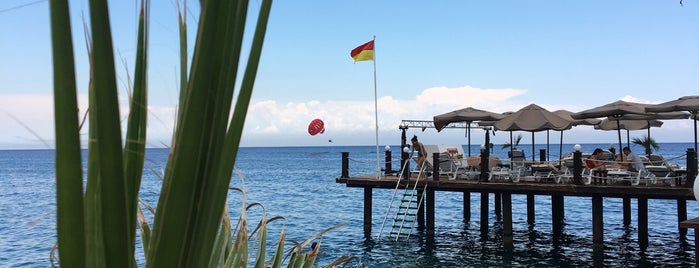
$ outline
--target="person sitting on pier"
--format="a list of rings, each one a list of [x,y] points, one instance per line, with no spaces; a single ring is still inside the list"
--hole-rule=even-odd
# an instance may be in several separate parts
[[[418,141],[418,139],[416,135],[415,134],[411,140],[413,148],[413,150],[416,150],[418,154],[417,155],[417,168],[418,170],[422,170],[422,168],[426,160],[427,155],[427,151],[422,143]],[[427,176],[424,174],[428,171],[425,170],[420,173],[421,174],[419,178],[419,179],[423,179]]]
[[[629,147],[624,147],[622,150],[623,154],[626,155],[626,162],[624,162],[620,163],[621,166],[626,167],[626,169],[632,172],[636,172],[644,170],[645,168],[641,159],[638,155],[632,152]]]
[[[586,162],[586,166],[591,170],[606,170],[606,167],[603,161],[600,160],[603,154],[603,150],[599,148],[596,148]]]

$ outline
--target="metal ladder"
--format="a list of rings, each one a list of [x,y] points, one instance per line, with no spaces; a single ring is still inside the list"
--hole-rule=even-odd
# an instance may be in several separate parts
[[[417,217],[417,213],[422,203],[424,195],[418,195],[419,191],[423,193],[426,188],[426,183],[423,188],[419,189],[418,186],[418,179],[413,183],[408,183],[404,185],[401,185],[400,180],[398,180],[392,196],[380,231],[377,237],[379,240],[388,217],[391,213],[396,195],[398,194],[399,190],[402,190],[400,201],[395,211],[395,215],[388,235],[389,239],[395,237],[396,242],[402,236],[408,238],[411,234]],[[425,175],[425,170],[427,165],[424,165],[419,172],[418,177]]]

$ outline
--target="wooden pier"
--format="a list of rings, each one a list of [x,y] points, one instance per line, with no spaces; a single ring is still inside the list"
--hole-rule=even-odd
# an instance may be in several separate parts
[[[506,247],[513,247],[512,194],[527,195],[527,223],[534,223],[535,213],[535,196],[551,196],[552,233],[559,234],[563,231],[565,197],[590,197],[592,205],[591,211],[593,243],[597,249],[603,249],[603,198],[623,198],[623,216],[624,224],[631,224],[631,199],[637,199],[638,244],[644,250],[648,245],[648,200],[655,199],[676,200],[678,231],[682,236],[686,235],[687,228],[699,228],[699,220],[687,221],[687,200],[693,201],[695,199],[692,187],[693,179],[689,179],[675,186],[663,185],[596,184],[538,182],[492,182],[482,179],[451,179],[444,177],[433,178],[428,176],[425,180],[417,182],[418,187],[426,189],[422,193],[424,201],[418,212],[417,222],[419,227],[423,227],[428,237],[435,234],[435,191],[463,192],[463,217],[467,222],[471,216],[470,205],[472,193],[480,194],[480,232],[488,233],[489,199],[491,193],[494,197],[494,213],[502,216],[502,230],[503,242]],[[415,178],[406,173],[386,176],[378,180],[375,176],[367,177],[350,177],[345,167],[347,161],[343,160],[343,175],[335,180],[349,187],[364,188],[364,236],[371,236],[372,220],[372,197],[374,189],[393,189],[415,183]],[[690,175],[696,174],[696,170],[689,170]],[[440,174],[436,168],[432,174]],[[348,156],[343,152],[343,159]],[[386,170],[390,170],[388,164]]]

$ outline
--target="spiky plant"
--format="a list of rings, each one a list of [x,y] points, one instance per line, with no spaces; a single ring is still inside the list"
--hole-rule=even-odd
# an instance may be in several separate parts
[[[513,140],[512,144],[509,142],[504,143],[501,148],[504,149],[512,148],[510,149],[512,150],[517,150],[517,148],[519,144],[522,139],[522,135],[520,134],[519,134],[513,138]]]
[[[657,151],[660,147],[657,143],[653,138],[646,135],[640,138],[638,137],[633,138],[632,141],[633,144],[641,145],[645,150],[646,155],[649,156],[652,154],[653,150]]]

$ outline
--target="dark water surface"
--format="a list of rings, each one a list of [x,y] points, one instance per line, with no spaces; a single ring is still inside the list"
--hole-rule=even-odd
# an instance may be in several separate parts
[[[436,192],[436,233],[433,240],[416,230],[409,239],[396,242],[383,237],[377,239],[392,191],[374,189],[372,237],[365,237],[363,233],[363,190],[335,183],[335,178],[340,175],[341,152],[350,152],[350,175],[370,175],[375,171],[375,146],[355,146],[350,147],[300,147],[242,148],[238,156],[237,168],[243,179],[249,202],[262,203],[269,217],[282,216],[287,220],[270,223],[270,242],[276,241],[280,228],[285,228],[288,239],[301,241],[326,228],[346,222],[346,226],[329,232],[323,237],[318,265],[326,264],[344,255],[356,256],[368,267],[588,267],[667,267],[671,266],[690,267],[694,265],[694,232],[690,229],[685,237],[678,233],[676,200],[649,200],[649,247],[644,250],[639,250],[636,218],[636,202],[632,199],[632,223],[625,227],[622,222],[622,199],[604,198],[604,250],[593,252],[592,235],[591,198],[565,197],[565,225],[561,235],[553,236],[551,221],[551,199],[547,196],[536,196],[536,224],[527,224],[525,195],[513,195],[514,248],[504,248],[500,234],[501,222],[492,212],[489,218],[489,233],[480,233],[480,194],[471,194],[471,221],[464,222],[462,215],[462,193]],[[49,253],[55,241],[55,191],[53,151],[49,150],[0,151],[0,267],[49,267]],[[145,174],[141,189],[142,198],[155,207],[161,182],[149,169]],[[684,166],[684,153],[691,144],[660,144],[662,154],[672,161]],[[147,164],[152,170],[160,171],[165,164],[168,149],[148,149]],[[234,220],[240,213],[240,193],[230,192],[229,205]],[[699,202],[688,201],[688,218],[699,217]],[[248,212],[251,223],[258,220],[263,208],[257,207]],[[583,144],[583,151],[591,151],[596,147],[606,148],[608,144]],[[495,147],[494,155],[505,158],[507,153]],[[241,180],[237,175],[230,184],[242,188]],[[479,147],[474,145],[471,151],[476,153]],[[550,149],[558,151],[558,144]],[[640,147],[633,150],[642,153]],[[380,158],[383,168],[383,154]]]

